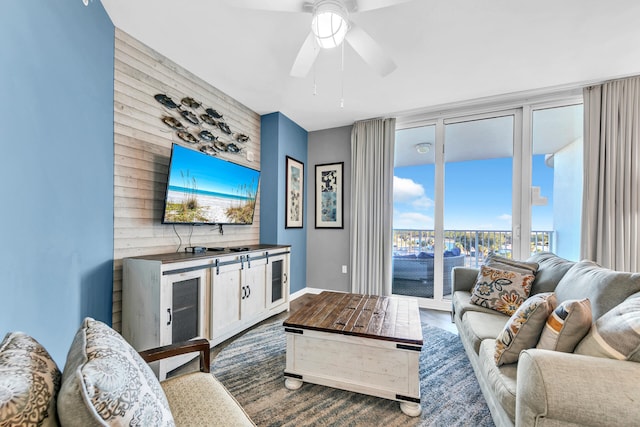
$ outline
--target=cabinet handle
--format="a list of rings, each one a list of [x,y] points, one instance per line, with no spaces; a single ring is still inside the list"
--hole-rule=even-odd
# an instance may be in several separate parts
[[[168,319],[167,325],[171,325],[172,321],[172,317],[171,308],[168,308],[167,310],[169,317],[169,321]]]
[[[244,286],[242,286],[242,295],[241,299],[244,300],[246,297],[246,287]]]
[[[247,268],[251,269],[249,268],[251,268],[250,261],[250,257],[247,253],[246,258],[247,264]]]
[[[287,273],[282,274],[284,275],[284,283],[286,284],[288,280],[288,278]]]
[[[251,293],[250,286],[248,286],[246,287],[248,291],[247,298],[249,298]]]

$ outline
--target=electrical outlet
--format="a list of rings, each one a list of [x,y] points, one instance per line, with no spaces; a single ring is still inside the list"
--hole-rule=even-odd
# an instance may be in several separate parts
[[[347,265],[342,265],[342,273],[345,274],[347,273]]]

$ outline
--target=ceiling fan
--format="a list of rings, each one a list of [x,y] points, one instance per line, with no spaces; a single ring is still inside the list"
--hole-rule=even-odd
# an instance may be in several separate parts
[[[314,1],[304,0],[233,0],[228,3],[236,7],[252,9],[289,12],[300,12],[312,14],[311,31],[301,46],[291,69],[290,74],[295,77],[305,77],[309,72],[319,53],[321,48],[332,48],[338,46],[345,40],[363,59],[366,63],[377,71],[383,77],[395,70],[396,65],[391,58],[369,34],[349,20],[350,14],[372,10],[391,6],[406,2],[411,0],[318,0]]]

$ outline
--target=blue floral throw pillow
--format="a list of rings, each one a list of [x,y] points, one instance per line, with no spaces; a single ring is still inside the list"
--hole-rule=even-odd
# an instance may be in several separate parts
[[[471,303],[501,312],[509,316],[513,315],[520,306],[529,296],[531,290],[531,286],[535,278],[534,274],[525,274],[513,271],[501,270],[486,266],[482,266],[473,289],[471,299]]]

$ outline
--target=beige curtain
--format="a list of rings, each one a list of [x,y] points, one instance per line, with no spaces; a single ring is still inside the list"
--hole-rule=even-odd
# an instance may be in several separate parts
[[[582,258],[591,259],[603,266],[618,270],[639,271],[640,267],[639,233],[640,151],[640,77],[617,80],[586,88],[584,92],[584,168],[584,186],[581,254]]]
[[[351,181],[352,207],[351,230],[351,292],[374,295],[387,295],[391,294],[392,268],[392,222],[394,147],[395,141],[395,119],[374,119],[355,123],[352,129],[351,142]]]

